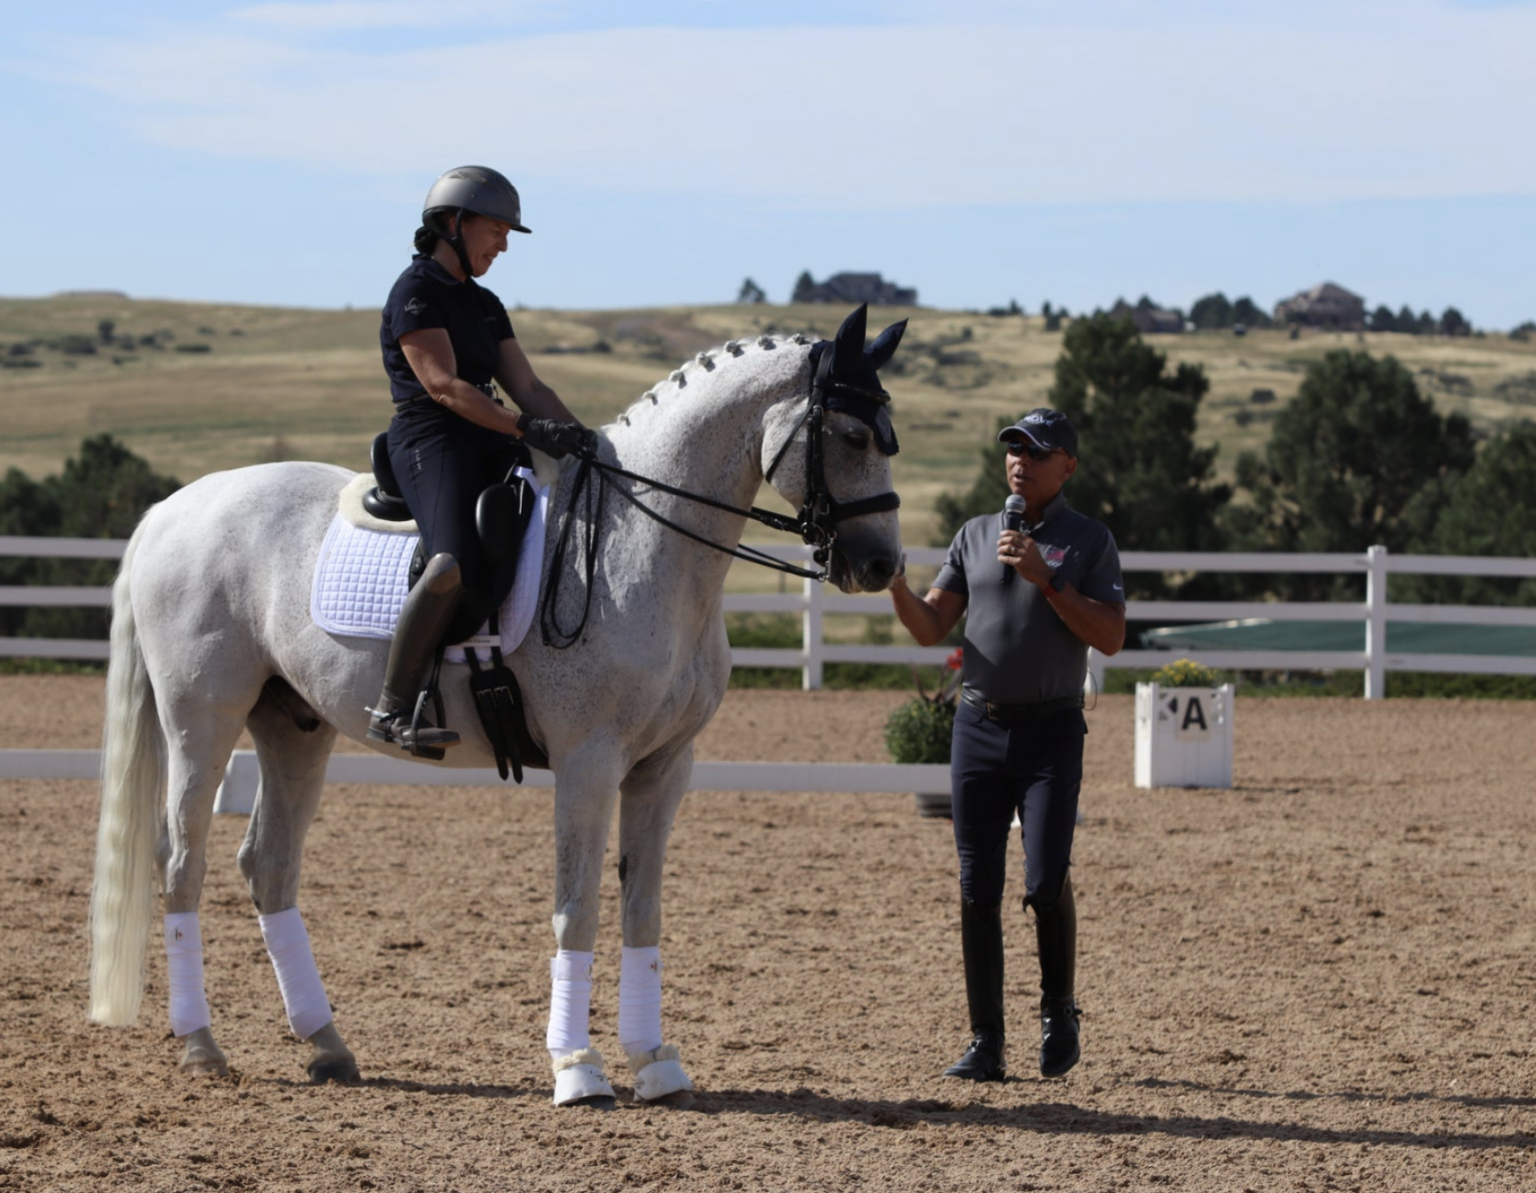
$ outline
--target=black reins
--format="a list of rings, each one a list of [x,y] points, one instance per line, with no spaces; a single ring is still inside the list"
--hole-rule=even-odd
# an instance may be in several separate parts
[[[545,644],[563,650],[578,641],[589,617],[596,563],[598,530],[608,490],[612,489],[646,516],[691,540],[738,559],[792,575],[823,582],[828,578],[831,551],[837,537],[836,523],[865,514],[897,509],[901,502],[894,490],[849,502],[838,502],[826,482],[822,432],[829,390],[845,390],[856,400],[880,405],[889,402],[889,393],[869,390],[831,379],[832,351],[822,351],[817,360],[806,410],[774,457],[763,478],[769,481],[802,428],[806,429],[806,500],[794,518],[753,506],[744,509],[633,472],[587,455],[582,457],[572,482],[571,499],[563,513],[551,562],[551,574],[541,604],[541,631]],[[816,569],[802,568],[748,545],[727,546],[706,538],[642,503],[636,494],[613,484],[609,477],[621,477],[662,492],[755,521],[775,531],[797,534],[811,550]],[[584,498],[587,526],[583,547],[586,592],[580,620],[572,631],[559,626],[555,608],[557,593],[567,557],[577,503]],[[599,483],[590,484],[595,469]]]

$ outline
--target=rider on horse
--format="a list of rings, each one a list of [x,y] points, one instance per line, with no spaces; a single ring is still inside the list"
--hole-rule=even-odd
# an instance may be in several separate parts
[[[382,313],[380,341],[395,408],[388,434],[388,456],[403,498],[419,527],[427,566],[406,599],[397,623],[380,697],[371,711],[369,737],[414,751],[456,745],[460,735],[445,728],[412,723],[416,698],[445,632],[467,608],[474,626],[489,612],[483,562],[474,524],[475,504],[515,438],[556,458],[589,446],[591,437],[551,388],[537,377],[517,340],[503,303],[476,282],[507,247],[508,232],[531,232],[522,223],[518,191],[503,175],[487,167],[463,166],[444,173],[429,190],[415,239],[416,255],[394,284]],[[508,409],[497,395],[497,382],[517,409]]]

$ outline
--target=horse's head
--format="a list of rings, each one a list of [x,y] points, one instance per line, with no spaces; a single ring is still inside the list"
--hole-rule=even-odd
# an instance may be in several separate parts
[[[861,306],[844,321],[833,340],[816,343],[809,354],[809,396],[799,395],[779,403],[771,414],[762,445],[765,477],[830,542],[829,577],[844,592],[886,589],[902,557],[890,458],[899,450],[890,417],[890,399],[878,380],[877,370],[891,358],[905,330],[905,320],[888,327],[866,348],[867,307]]]

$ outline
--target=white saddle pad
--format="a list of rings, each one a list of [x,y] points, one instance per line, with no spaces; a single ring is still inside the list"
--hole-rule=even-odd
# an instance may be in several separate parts
[[[411,522],[408,531],[384,531],[358,526],[339,512],[331,523],[321,549],[312,585],[311,612],[318,627],[341,637],[391,639],[407,590],[407,572],[420,537]],[[549,489],[530,472],[518,470],[534,488],[535,504],[520,551],[514,584],[498,613],[499,644],[504,655],[512,653],[522,641],[535,615],[540,583]],[[497,641],[488,624],[466,642],[449,646],[444,657],[449,661],[464,662],[464,645],[487,648]]]

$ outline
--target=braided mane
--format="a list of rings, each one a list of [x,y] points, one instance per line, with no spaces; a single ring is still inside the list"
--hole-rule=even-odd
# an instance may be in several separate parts
[[[690,376],[696,376],[700,371],[711,372],[722,365],[729,365],[742,358],[777,348],[781,342],[802,346],[812,342],[806,334],[797,332],[786,336],[761,335],[751,340],[731,340],[717,348],[700,352],[672,371],[665,380],[657,383],[617,417],[616,422],[631,426],[664,403],[668,404],[687,388]]]

